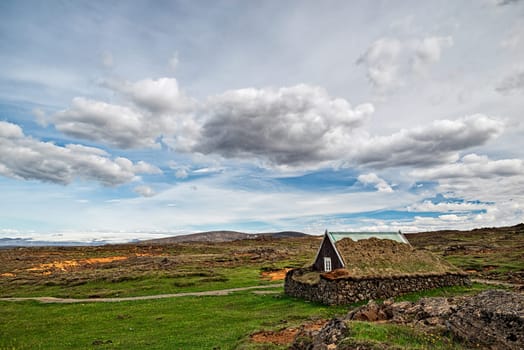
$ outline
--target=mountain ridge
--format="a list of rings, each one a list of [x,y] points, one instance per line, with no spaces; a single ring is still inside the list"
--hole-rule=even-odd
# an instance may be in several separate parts
[[[296,231],[282,231],[276,232],[254,233],[246,233],[237,231],[223,230],[219,230],[217,231],[208,231],[189,234],[141,241],[137,244],[164,244],[188,242],[213,242],[217,243],[222,242],[227,242],[246,239],[269,238],[279,239],[280,238],[297,238],[307,236],[307,234]]]

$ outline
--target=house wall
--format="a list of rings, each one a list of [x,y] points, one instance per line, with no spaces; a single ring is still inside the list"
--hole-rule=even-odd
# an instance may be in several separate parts
[[[323,257],[331,257],[332,265],[332,270],[344,267],[342,263],[338,257],[336,252],[328,237],[325,236],[316,259],[313,265],[314,269],[318,271],[324,271],[324,264]]]
[[[448,286],[463,285],[469,285],[470,281],[466,274],[455,273],[451,273],[439,275],[414,275],[401,277],[375,278],[349,278],[330,280],[321,275],[319,283],[309,284],[297,281],[292,276],[303,273],[303,269],[294,269],[287,273],[285,281],[285,293],[291,296],[305,299],[309,301],[317,302],[329,305],[340,305],[369,300],[374,299],[387,298],[401,295],[406,293],[426,290]]]

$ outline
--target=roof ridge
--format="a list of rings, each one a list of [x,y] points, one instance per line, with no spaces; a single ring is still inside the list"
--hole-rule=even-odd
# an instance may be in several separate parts
[[[403,243],[409,244],[409,242],[402,232],[388,231],[375,232],[369,231],[336,231],[330,232],[328,231],[327,233],[333,242],[336,242],[344,238],[350,238],[355,241],[363,239],[373,238],[372,237],[380,239],[390,239],[398,242]]]

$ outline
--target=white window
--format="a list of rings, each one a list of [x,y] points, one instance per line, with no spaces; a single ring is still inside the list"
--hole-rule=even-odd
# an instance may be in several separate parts
[[[332,270],[332,265],[331,258],[329,257],[324,257],[324,271],[329,272]]]

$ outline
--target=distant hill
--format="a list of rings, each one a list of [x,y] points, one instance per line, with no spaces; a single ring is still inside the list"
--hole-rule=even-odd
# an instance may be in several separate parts
[[[462,245],[467,244],[471,244],[489,246],[496,244],[500,245],[501,241],[506,241],[515,243],[521,241],[524,233],[524,222],[514,226],[500,227],[490,227],[478,228],[466,231],[452,230],[444,230],[427,232],[413,233],[406,234],[408,241],[413,245],[427,248],[433,246],[441,248],[456,244]]]
[[[203,232],[177,236],[141,241],[138,243],[143,244],[163,244],[187,242],[214,242],[212,243],[228,242],[238,240],[262,238],[265,237],[278,239],[281,238],[297,238],[307,236],[305,233],[292,231],[286,231],[266,233],[256,233],[252,234],[234,231],[209,231],[207,232]]]
[[[301,232],[291,231],[280,231],[282,232],[268,233],[263,233],[258,235],[265,236],[269,236],[273,238],[297,238],[301,237],[308,236],[307,234]]]

